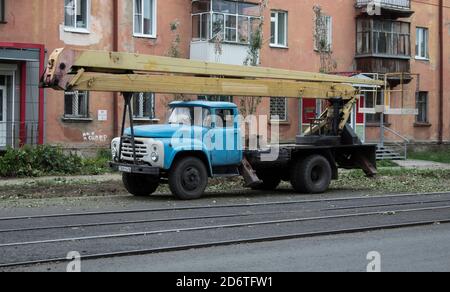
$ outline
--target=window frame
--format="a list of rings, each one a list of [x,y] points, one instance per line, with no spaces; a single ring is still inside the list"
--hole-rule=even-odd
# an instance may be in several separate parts
[[[412,52],[411,31],[412,27],[410,22],[386,19],[356,18],[356,56],[357,58],[374,56],[401,59],[411,59]],[[380,45],[382,45],[380,36],[384,34],[385,38],[386,54],[385,52],[381,52]],[[384,27],[388,22],[391,26],[391,30],[387,31]],[[408,32],[403,32],[403,26],[408,27]],[[400,32],[396,31],[399,25],[400,29]],[[392,54],[388,52],[390,48],[392,50]]]
[[[236,121],[235,120],[235,113],[233,109],[227,108],[218,108],[214,110],[215,124],[215,128],[220,129],[231,129],[235,128]],[[230,124],[226,122],[228,121],[226,117],[232,117],[232,123]],[[225,112],[229,112],[229,115],[225,115]],[[223,115],[220,114],[220,112],[223,112]],[[221,121],[221,124],[218,122]]]
[[[194,32],[194,27],[198,31],[199,37],[194,37],[193,33],[191,40],[193,42],[201,42],[214,41],[218,34],[216,31],[216,25],[220,26],[220,31],[222,34],[221,42],[229,44],[247,45],[250,44],[252,33],[252,22],[256,19],[261,22],[262,16],[255,16],[251,14],[241,14],[239,4],[252,4],[256,7],[259,6],[253,3],[241,2],[226,0],[224,2],[234,2],[236,6],[235,13],[225,12],[218,10],[214,10],[214,0],[211,0],[210,10],[206,11],[193,13],[191,14],[192,26],[192,32]],[[245,20],[247,31],[246,41],[241,41],[241,20]],[[227,26],[227,18],[235,16],[236,22],[234,27]],[[228,36],[227,31],[234,31],[236,34],[234,40],[227,40]],[[203,20],[206,16],[207,26],[208,31],[205,33],[203,30]],[[198,23],[193,19],[198,17]]]
[[[328,15],[322,15],[321,17],[326,19],[326,30],[327,34],[326,37],[327,45],[328,49],[323,52],[331,52],[333,49],[333,17]],[[314,49],[315,51],[319,51],[318,43],[321,42],[319,41],[321,40],[316,38],[314,41]],[[317,22],[314,24],[317,25]]]
[[[270,28],[271,26],[270,39],[270,47],[279,48],[287,48],[288,46],[288,13],[287,11],[277,10],[271,10],[271,18],[270,16],[271,23]],[[285,14],[284,25],[285,25],[284,36],[284,44],[281,44],[278,42],[279,38],[279,14]],[[272,24],[275,23],[275,33],[273,37],[272,35]],[[272,16],[272,14],[275,14],[275,17]]]
[[[88,101],[90,100],[89,95],[90,95],[88,91],[65,91],[64,94],[64,113],[63,115],[64,119],[77,120],[85,120],[90,119],[91,114],[90,116],[89,106],[90,102]],[[73,109],[73,98],[77,95],[79,100],[81,95],[86,99],[85,104],[85,109],[86,113],[85,114],[75,113],[68,114],[66,111],[66,99],[69,95],[73,96],[72,97],[72,111]],[[79,111],[78,108],[77,111]]]
[[[6,13],[5,11],[6,7],[6,3],[5,5],[6,0],[0,0],[0,23],[6,23]]]
[[[157,0],[149,0],[147,1],[151,1],[152,5],[152,32],[149,34],[145,34],[144,31],[144,21],[143,14],[140,16],[142,17],[141,22],[141,29],[142,33],[137,33],[135,29],[136,27],[136,1],[141,1],[141,6],[143,10],[144,8],[144,1],[146,0],[133,0],[133,26],[132,28],[134,37],[139,38],[156,39],[157,37],[157,9],[158,5],[157,4]]]
[[[415,59],[420,60],[429,60],[429,28],[423,27],[416,27],[416,40],[415,55]],[[422,52],[422,42],[426,43],[425,44],[425,52]]]
[[[133,109],[133,120],[137,120],[148,121],[156,120],[156,98],[154,93],[148,92],[142,92],[135,94],[133,97],[132,103]],[[138,106],[142,109],[142,113],[136,114],[135,103],[135,98],[139,97],[145,99],[145,94],[149,94],[150,102],[150,107],[152,107],[148,110],[150,111],[150,115],[146,116],[143,107],[144,109],[144,104]],[[145,100],[141,101],[145,103]]]
[[[281,122],[281,123],[290,121],[289,120],[288,113],[288,98],[284,97],[270,97],[269,104],[270,102],[269,107],[270,121],[273,122]],[[277,119],[273,118],[274,114],[272,114],[272,100],[275,99],[284,99],[284,119],[279,118]]]
[[[428,115],[429,109],[429,92],[425,91],[419,91],[416,97],[416,108],[418,111],[418,115],[416,115],[416,119],[415,120],[416,124],[429,124],[429,113]],[[422,97],[426,97],[424,101],[420,101]],[[425,119],[424,120],[420,120],[421,116],[423,117],[424,115]],[[423,110],[423,115],[421,115],[421,110]],[[422,109],[421,105],[422,106],[424,107]]]
[[[75,18],[74,21],[74,26],[67,26],[66,23],[66,11],[67,7],[64,1],[64,31],[69,32],[87,34],[91,33],[90,32],[90,28],[91,0],[80,0],[82,1],[86,1],[86,12],[85,10],[86,16],[86,28],[81,27],[77,27],[76,17],[76,13],[73,17]],[[77,9],[77,0],[73,0],[74,2],[75,12]]]

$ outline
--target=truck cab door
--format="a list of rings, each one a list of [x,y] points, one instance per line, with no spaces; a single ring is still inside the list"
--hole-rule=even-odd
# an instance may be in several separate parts
[[[237,111],[234,109],[216,109],[214,112],[214,121],[212,130],[212,142],[213,148],[211,151],[211,160],[214,166],[230,166],[239,165],[242,159],[241,140],[239,128],[237,122]]]

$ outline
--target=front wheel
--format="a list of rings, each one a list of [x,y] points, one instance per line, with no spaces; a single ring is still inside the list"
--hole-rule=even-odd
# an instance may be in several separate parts
[[[303,160],[298,160],[294,165],[291,170],[291,183],[296,192],[303,193],[308,193],[313,194],[324,193],[328,189],[331,182],[332,174],[332,170],[330,164],[326,158],[321,155],[313,155],[308,157]]]
[[[176,162],[169,174],[169,186],[172,193],[178,198],[184,200],[191,200],[200,198],[203,195],[208,183],[208,174],[204,163],[199,159],[195,157],[186,157]]]
[[[123,183],[127,191],[131,194],[139,197],[148,196],[152,194],[156,191],[159,186],[159,179],[147,175],[123,173],[122,176]]]

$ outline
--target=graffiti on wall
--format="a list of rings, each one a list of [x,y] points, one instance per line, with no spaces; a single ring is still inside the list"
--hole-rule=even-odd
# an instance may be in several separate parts
[[[94,132],[85,132],[87,133],[83,133],[83,141],[88,142],[100,143],[107,142],[108,136],[106,135],[101,135],[97,134]]]

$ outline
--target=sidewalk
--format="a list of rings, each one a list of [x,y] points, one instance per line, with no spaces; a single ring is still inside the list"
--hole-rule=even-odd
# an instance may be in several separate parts
[[[20,178],[4,179],[0,178],[0,187],[14,186],[21,185],[33,184],[37,182],[53,182],[57,181],[72,182],[81,182],[79,181],[97,183],[111,181],[121,181],[121,174],[106,174],[104,175],[77,176],[53,176],[49,177],[27,178]]]
[[[450,169],[450,164],[445,163],[441,163],[429,161],[415,160],[401,160],[399,161],[395,161],[395,163],[402,167],[410,169]]]

